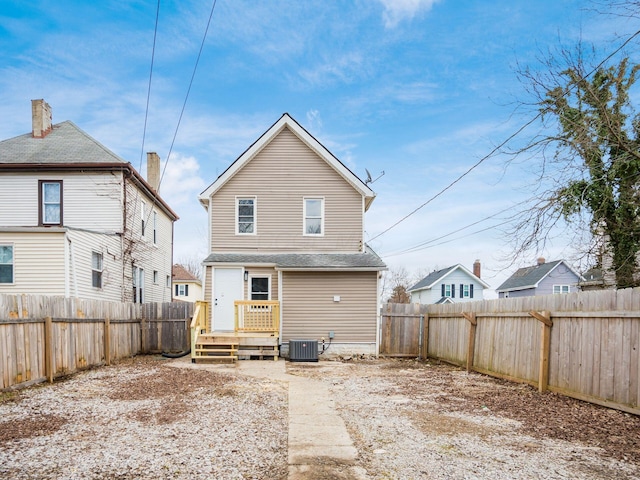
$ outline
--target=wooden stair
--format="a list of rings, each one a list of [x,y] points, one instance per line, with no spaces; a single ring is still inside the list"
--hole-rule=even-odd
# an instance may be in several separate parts
[[[205,362],[228,362],[235,363],[238,358],[239,339],[235,336],[231,335],[220,336],[222,335],[201,333],[198,336],[195,343],[195,349],[192,353],[192,363]]]

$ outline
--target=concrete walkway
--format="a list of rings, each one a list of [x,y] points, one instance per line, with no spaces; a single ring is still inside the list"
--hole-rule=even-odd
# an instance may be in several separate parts
[[[365,480],[369,478],[365,470],[354,464],[358,453],[349,435],[344,422],[335,409],[335,405],[329,394],[327,386],[316,380],[287,374],[285,360],[278,361],[239,361],[238,366],[240,373],[253,377],[266,378],[288,382],[289,388],[289,413],[288,448],[289,480],[319,480],[323,479],[352,480]]]

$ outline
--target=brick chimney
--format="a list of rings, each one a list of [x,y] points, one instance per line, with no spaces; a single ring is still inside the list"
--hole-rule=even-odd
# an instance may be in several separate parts
[[[52,129],[52,115],[50,106],[42,98],[37,100],[32,100],[32,136],[35,138],[44,138]]]
[[[473,273],[476,277],[481,278],[481,264],[479,259],[476,259],[473,265]]]
[[[539,266],[545,264],[545,258],[543,257],[539,257],[537,260],[537,265]]]
[[[159,155],[155,152],[147,152],[147,181],[154,190],[159,194],[160,180],[160,159]]]

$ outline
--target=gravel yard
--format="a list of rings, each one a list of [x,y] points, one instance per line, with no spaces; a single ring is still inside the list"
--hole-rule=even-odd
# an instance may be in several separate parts
[[[288,382],[247,377],[231,366],[192,365],[187,359],[169,360],[151,356],[132,359],[113,366],[86,371],[62,381],[0,395],[0,479],[128,479],[132,478],[287,479]],[[640,417],[588,404],[549,393],[540,394],[528,386],[510,383],[439,364],[394,360],[353,360],[349,362],[287,363],[287,373],[317,379],[331,394],[359,453],[357,464],[372,479],[417,479],[474,478],[625,479],[640,478]]]

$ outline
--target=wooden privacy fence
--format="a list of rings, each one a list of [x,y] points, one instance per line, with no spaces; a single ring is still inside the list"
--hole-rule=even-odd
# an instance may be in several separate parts
[[[193,310],[193,304],[184,302],[176,303],[127,304],[70,298],[32,295],[0,295],[0,369],[1,389],[20,387],[66,375],[82,369],[109,363],[113,360],[144,353],[171,352],[187,350],[189,346],[188,327]]]
[[[380,353],[394,356],[410,356],[435,358],[465,367],[471,370],[510,380],[529,383],[542,391],[549,390],[583,400],[640,415],[640,288],[633,289],[581,292],[568,294],[515,298],[437,305],[384,305],[382,312]],[[416,324],[421,331],[415,336]]]

